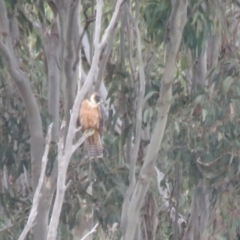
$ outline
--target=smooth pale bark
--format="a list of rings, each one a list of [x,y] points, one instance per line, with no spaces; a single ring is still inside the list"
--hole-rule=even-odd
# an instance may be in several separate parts
[[[60,86],[60,71],[59,66],[60,48],[60,44],[59,27],[57,21],[53,24],[53,25],[50,33],[46,33],[44,36],[43,41],[43,45],[45,53],[47,65],[48,90],[48,112],[52,118],[53,122],[52,140],[55,142],[58,140],[59,134],[59,105],[60,89],[59,84]]]
[[[48,230],[47,239],[50,240],[55,240],[57,236],[57,229],[65,193],[68,185],[66,185],[66,175],[68,167],[71,157],[73,153],[73,149],[77,149],[73,145],[73,140],[75,136],[76,130],[76,123],[78,115],[79,108],[81,103],[92,85],[98,66],[101,54],[103,50],[107,43],[107,41],[112,33],[115,25],[117,21],[119,12],[122,6],[123,0],[119,0],[116,5],[114,13],[108,26],[104,33],[101,41],[96,43],[95,50],[90,70],[82,88],[80,86],[80,80],[78,86],[78,90],[70,116],[69,126],[66,137],[66,141],[65,142],[62,134],[58,144],[58,169],[57,188],[56,197],[54,203],[52,214]],[[66,126],[64,123],[61,128],[62,132]],[[96,23],[96,27],[101,27],[101,23]],[[81,139],[79,144],[84,141]]]
[[[73,41],[80,36],[78,21],[79,16],[77,15],[79,6],[78,1],[69,1],[68,6],[67,16],[59,16],[67,19],[67,23],[66,27],[67,28],[62,31],[66,34],[64,37],[64,46],[65,50],[63,55],[64,57],[63,65],[64,65],[65,82],[65,86],[64,90],[65,94],[65,108],[64,108],[66,123],[66,129],[67,131],[68,127],[70,119],[70,110],[72,109],[76,92],[78,75],[78,68],[76,68],[74,72],[73,68],[75,59],[75,55],[79,53],[75,53],[75,49],[77,48],[77,41]],[[67,132],[64,133],[67,134]]]
[[[45,173],[47,165],[48,155],[49,150],[50,146],[52,131],[52,124],[51,124],[48,129],[48,133],[47,133],[45,150],[43,155],[42,162],[41,172],[37,188],[36,189],[33,200],[33,202],[29,216],[28,220],[19,238],[19,240],[24,240],[28,233],[32,227],[34,223],[34,221],[36,217],[37,216],[39,203],[41,199],[41,189],[44,183]],[[43,240],[45,234],[43,233],[47,231],[45,229],[44,232],[38,234],[40,234],[40,235],[34,238],[36,239],[40,236],[41,236]]]
[[[144,101],[145,89],[146,82],[145,77],[144,67],[142,55],[142,49],[140,32],[138,26],[138,19],[135,20],[131,15],[129,9],[129,4],[128,6],[126,2],[125,9],[125,15],[126,13],[125,19],[127,15],[133,24],[136,32],[136,43],[138,60],[139,68],[138,66],[139,72],[139,86],[136,86],[139,88],[136,108],[135,124],[134,141],[134,145],[132,148],[130,141],[128,145],[131,154],[129,154],[130,159],[128,159],[130,163],[129,178],[129,186],[127,192],[126,192],[124,201],[122,209],[122,216],[126,215],[128,211],[128,207],[135,183],[136,183],[135,175],[136,165],[140,144],[142,137],[142,114]],[[121,219],[122,225],[124,221],[124,218]],[[131,42],[134,39],[130,39]]]
[[[158,116],[157,121],[154,128],[148,148],[143,167],[142,168],[136,184],[135,184],[133,193],[130,199],[126,216],[122,216],[123,238],[125,240],[133,240],[135,235],[137,225],[139,221],[140,217],[140,211],[142,207],[149,185],[151,177],[153,173],[156,159],[158,154],[167,122],[168,114],[171,105],[172,95],[172,83],[174,78],[175,70],[176,58],[179,48],[182,36],[182,32],[184,27],[186,23],[187,17],[186,19],[188,0],[181,0],[177,1],[175,0],[171,1],[172,5],[172,11],[169,19],[168,32],[168,36],[166,46],[166,61],[162,79],[161,82],[161,88],[160,97],[158,101]]]
[[[167,182],[166,180],[166,187],[161,186],[161,181],[164,179],[165,175],[166,174],[162,173],[155,165],[155,170],[157,175],[158,189],[160,195],[162,199],[162,206],[168,210],[170,209],[169,215],[173,223],[177,218],[178,229],[181,234],[182,234],[184,229],[183,226],[187,224],[185,219],[184,218],[181,214],[178,214],[176,219],[176,208],[172,206],[171,205],[170,201],[171,197],[170,195],[171,193],[168,180]]]
[[[43,45],[45,53],[46,59],[47,70],[48,86],[48,112],[51,117],[53,122],[52,137],[52,142],[56,143],[58,141],[59,133],[59,111],[60,79],[59,58],[60,51],[59,36],[59,28],[57,22],[55,22],[52,27],[50,33],[46,33],[43,38]],[[43,196],[40,201],[38,207],[38,213],[36,219],[37,224],[33,225],[33,231],[35,240],[40,239],[44,240],[47,236],[47,231],[49,215],[52,200],[54,192],[56,188],[57,167],[55,163],[50,176],[46,177],[43,185],[41,189],[41,196]],[[50,161],[54,161],[54,159],[50,159]],[[51,151],[55,151],[52,148]]]
[[[190,214],[190,218],[188,221],[188,225],[185,233],[184,240],[200,240],[207,239],[207,235],[206,231],[209,225],[209,218],[211,213],[210,210],[209,189],[203,182],[199,182],[199,186],[194,190],[194,193],[192,199],[191,209]]]

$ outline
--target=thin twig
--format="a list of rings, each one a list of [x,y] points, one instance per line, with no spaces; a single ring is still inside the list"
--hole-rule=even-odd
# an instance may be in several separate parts
[[[1,229],[0,228],[0,233],[1,233],[8,230],[9,229],[15,226],[15,225],[12,224],[12,225],[5,227]]]
[[[90,235],[95,232],[97,228],[99,223],[97,223],[92,229],[89,233],[88,233],[82,238],[79,240],[84,240],[85,239]]]
[[[95,19],[95,16],[92,16],[87,18],[83,29],[80,35],[76,50],[76,60],[74,62],[73,67],[73,71],[75,71],[80,59],[79,58],[79,52],[81,48],[82,44],[82,40],[90,24],[95,21],[96,17]]]

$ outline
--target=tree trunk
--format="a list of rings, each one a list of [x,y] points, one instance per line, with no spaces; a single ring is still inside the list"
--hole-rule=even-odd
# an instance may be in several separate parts
[[[192,199],[191,210],[187,228],[184,236],[184,240],[207,240],[207,234],[206,230],[209,225],[210,207],[209,194],[209,190],[207,186],[201,182],[198,187],[197,186],[195,190]]]
[[[161,90],[158,105],[159,110],[156,124],[155,125],[148,148],[143,167],[142,168],[137,183],[134,185],[133,192],[128,190],[129,197],[126,194],[124,201],[129,201],[128,207],[128,211],[125,211],[126,215],[122,215],[123,240],[130,240],[134,239],[136,228],[140,218],[140,213],[149,185],[151,176],[153,173],[156,159],[163,137],[166,125],[172,97],[172,83],[174,78],[176,59],[180,44],[182,35],[182,32],[187,20],[187,11],[188,1],[186,0],[177,1],[173,0],[172,3],[172,10],[169,21],[168,30],[168,36],[166,46],[166,54],[167,52],[165,67],[161,83]]]

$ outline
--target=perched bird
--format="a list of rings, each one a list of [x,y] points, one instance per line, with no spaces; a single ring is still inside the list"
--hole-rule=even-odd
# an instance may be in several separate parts
[[[84,145],[84,151],[88,153],[89,158],[98,158],[103,156],[103,148],[100,136],[103,121],[100,106],[102,100],[99,94],[95,92],[90,96],[90,99],[85,99],[82,103],[80,108],[79,117],[79,121],[82,127],[82,129],[83,133],[86,138]]]

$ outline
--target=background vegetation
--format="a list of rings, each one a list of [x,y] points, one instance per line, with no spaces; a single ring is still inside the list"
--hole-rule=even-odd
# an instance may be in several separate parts
[[[240,239],[240,200],[239,195],[240,147],[240,103],[240,75],[239,33],[240,3],[236,0],[189,0],[127,1],[27,0],[0,0],[0,180],[0,239],[18,239],[24,228],[30,230],[26,239],[81,239],[94,228],[95,232],[84,239],[156,239],[215,240]],[[80,103],[91,91],[99,91],[105,100],[106,119],[102,137],[104,145],[104,159],[91,163],[83,156],[82,145],[74,152],[71,147],[82,144],[81,132],[75,133],[77,113]],[[48,159],[42,160],[45,147],[49,148]],[[33,217],[29,215],[33,205],[37,208]],[[53,122],[51,134],[47,135],[48,127]],[[40,176],[43,184],[36,191]],[[46,162],[46,169],[40,167]],[[36,201],[34,205],[34,192]],[[34,223],[28,222],[30,218]]]

